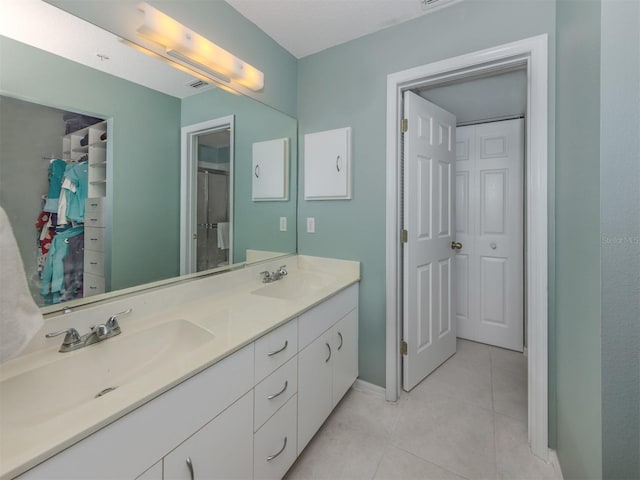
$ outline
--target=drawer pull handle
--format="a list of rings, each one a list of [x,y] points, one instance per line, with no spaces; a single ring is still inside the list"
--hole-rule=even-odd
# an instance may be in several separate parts
[[[90,262],[91,265],[97,265],[97,262]]]
[[[281,454],[282,454],[285,449],[287,445],[287,437],[284,437],[284,442],[282,448],[276,453],[267,457],[266,458],[267,461],[270,461],[276,458]]]
[[[97,221],[97,218],[90,218],[90,221],[95,222]]]
[[[96,241],[99,239],[97,238],[90,238],[91,241]]]
[[[284,386],[280,391],[274,394],[266,396],[268,397],[266,398],[270,400],[279,396],[285,392],[288,386],[288,381],[285,381]]]
[[[97,207],[99,205],[96,203],[91,203],[90,205],[93,207]]]
[[[338,350],[342,350],[341,349],[343,345],[343,337],[341,333],[342,332],[338,332],[338,335],[340,339],[340,345],[338,346]]]
[[[88,287],[93,290],[97,289],[97,287],[93,286]]]
[[[288,346],[288,340],[286,340],[283,347],[277,350],[270,352],[267,353],[268,356],[273,356],[285,350]]]
[[[193,480],[195,479],[193,463],[190,457],[187,457],[186,462],[187,466],[189,470],[191,480]]]
[[[329,354],[325,361],[325,363],[329,362],[329,361],[331,358],[332,353],[331,348],[329,344],[330,343],[326,343],[327,349],[328,347]]]

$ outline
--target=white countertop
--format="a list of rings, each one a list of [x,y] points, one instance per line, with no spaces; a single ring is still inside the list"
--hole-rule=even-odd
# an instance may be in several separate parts
[[[90,308],[47,321],[36,342],[43,343],[40,336],[48,331],[75,326],[82,334],[108,311],[115,312],[133,307],[135,315],[120,320],[122,335],[69,353],[58,353],[61,337],[46,341],[46,346],[0,365],[0,386],[12,385],[0,392],[0,479],[13,478],[91,434],[297,316],[360,279],[359,262],[354,262],[303,256],[292,256],[243,269],[141,293],[125,299],[117,299],[109,305]],[[25,411],[32,404],[42,402],[43,386],[20,382],[20,375],[81,354],[85,349],[94,349],[94,356],[110,342],[116,342],[167,322],[184,319],[211,333],[199,346],[164,363],[162,367],[124,384],[109,394],[43,417],[42,413]],[[266,285],[260,282],[259,270],[275,270],[281,263],[287,263],[288,276],[271,284],[282,292],[294,292],[293,298],[279,298],[252,293]],[[78,364],[81,373],[70,372],[71,381],[60,379],[62,391],[50,393],[66,395],[65,403],[73,403],[74,381],[81,385],[84,375],[91,375],[91,365]],[[59,384],[52,383],[54,391]]]

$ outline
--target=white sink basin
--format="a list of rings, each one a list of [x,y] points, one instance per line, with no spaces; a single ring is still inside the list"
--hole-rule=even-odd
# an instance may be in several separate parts
[[[317,273],[302,273],[298,272],[273,282],[251,292],[251,294],[262,296],[287,300],[294,300],[315,293],[325,287],[331,282],[331,278]]]
[[[0,430],[10,427],[31,426],[68,412],[81,405],[94,401],[102,395],[108,395],[111,389],[116,389],[177,362],[191,351],[213,339],[214,335],[186,320],[174,320],[130,334],[123,334],[72,352],[60,353],[57,360],[9,378],[0,383],[0,403],[1,407]]]

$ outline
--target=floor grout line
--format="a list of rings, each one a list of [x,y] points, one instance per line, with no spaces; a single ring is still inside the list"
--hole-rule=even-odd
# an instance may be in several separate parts
[[[428,463],[444,470],[452,474],[462,478],[466,480],[471,480],[470,478],[460,473],[456,472],[452,470],[448,467],[442,465],[434,461],[426,459],[422,457],[399,446],[391,445],[395,448],[423,462]]]

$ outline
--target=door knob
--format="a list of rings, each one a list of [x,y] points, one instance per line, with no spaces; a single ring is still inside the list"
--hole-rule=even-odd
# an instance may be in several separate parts
[[[452,243],[451,241],[451,248],[455,250],[459,250],[462,249],[463,245],[462,243],[453,241]]]

